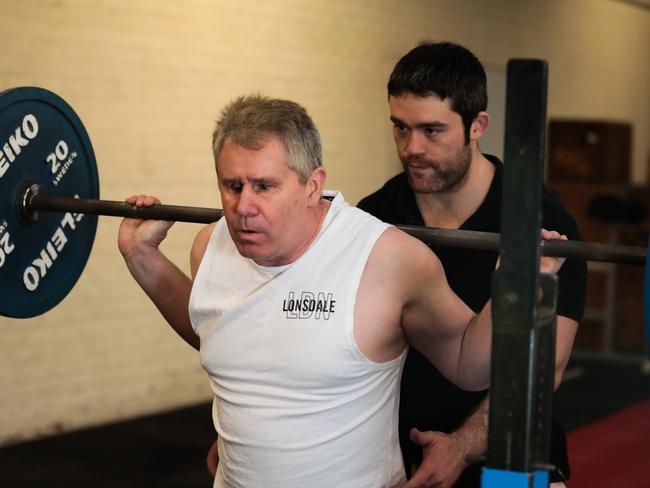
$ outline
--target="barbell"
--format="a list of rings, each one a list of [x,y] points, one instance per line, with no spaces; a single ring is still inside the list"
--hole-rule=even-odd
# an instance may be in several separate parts
[[[20,318],[32,317],[44,313],[58,304],[71,290],[80,276],[89,257],[95,235],[98,215],[203,223],[211,223],[222,217],[223,210],[162,204],[149,207],[137,207],[121,201],[100,200],[98,175],[94,153],[87,132],[74,110],[59,96],[43,88],[23,87],[0,92],[0,285],[0,315]],[[643,265],[646,261],[646,249],[638,247],[574,241],[543,241],[540,248],[543,255],[627,264]],[[431,245],[498,251],[500,235],[496,233],[399,225],[400,229]]]

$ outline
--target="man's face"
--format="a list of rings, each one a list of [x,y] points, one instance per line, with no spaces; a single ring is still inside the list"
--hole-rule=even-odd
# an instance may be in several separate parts
[[[311,236],[305,236],[305,224],[309,206],[313,204],[310,194],[311,184],[301,184],[297,173],[287,166],[285,146],[277,138],[271,137],[262,142],[262,147],[257,150],[248,149],[238,145],[229,139],[224,143],[217,166],[217,174],[224,213],[229,231],[240,254],[263,266],[277,266],[293,262],[305,249]]]
[[[451,110],[448,100],[442,100],[435,96],[420,97],[412,94],[405,94],[398,96],[389,96],[389,103],[394,136],[399,157],[405,170],[411,186],[416,193],[439,193],[453,191],[463,180],[470,166],[472,155],[470,145],[466,144],[462,120],[459,114]]]

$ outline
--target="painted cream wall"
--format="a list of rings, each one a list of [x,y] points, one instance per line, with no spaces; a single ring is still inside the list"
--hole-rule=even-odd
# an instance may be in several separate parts
[[[155,193],[168,203],[204,206],[219,205],[209,147],[211,127],[221,107],[234,96],[254,92],[294,99],[309,108],[323,135],[330,187],[340,189],[354,203],[399,170],[393,150],[384,93],[386,78],[399,56],[422,40],[452,40],[467,45],[492,69],[503,69],[509,57],[542,57],[550,62],[549,115],[631,121],[635,129],[634,178],[645,182],[650,134],[650,55],[650,12],[613,0],[467,0],[365,0],[288,0],[231,2],[223,0],[0,0],[3,16],[0,37],[0,88],[31,85],[47,87],[69,101],[84,122],[96,149],[103,198],[120,199],[134,192]],[[0,319],[0,445],[8,443],[208,400],[210,393],[196,353],[174,336],[129,276],[114,245],[119,219],[101,218],[90,262],[76,287],[60,305],[46,315],[27,320]],[[177,224],[163,249],[185,270],[196,224]]]

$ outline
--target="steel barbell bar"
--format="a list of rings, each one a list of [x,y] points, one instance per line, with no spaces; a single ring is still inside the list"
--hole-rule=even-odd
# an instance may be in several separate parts
[[[38,211],[76,212],[82,214],[126,217],[131,218],[165,220],[208,224],[216,221],[223,216],[223,210],[197,207],[159,204],[149,207],[137,207],[126,202],[56,196],[45,194],[38,185],[31,185],[23,191],[20,197],[20,206],[27,216]],[[641,247],[579,241],[541,240],[541,255],[581,259],[594,261],[636,265],[646,265],[646,249]],[[453,247],[493,251],[499,251],[500,234],[487,232],[425,227],[409,225],[396,225],[399,229],[428,244],[446,247]]]

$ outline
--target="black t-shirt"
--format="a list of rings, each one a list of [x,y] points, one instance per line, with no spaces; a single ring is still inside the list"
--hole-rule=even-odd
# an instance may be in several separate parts
[[[407,472],[410,465],[421,461],[421,448],[410,441],[409,430],[413,427],[423,430],[450,432],[458,428],[475,409],[487,392],[466,392],[456,387],[445,378],[416,349],[410,348],[402,377],[399,422],[400,442]],[[491,295],[491,282],[498,254],[497,252],[434,246],[430,246],[442,262],[450,287],[476,312],[480,311]],[[424,225],[423,219],[404,172],[390,179],[380,190],[360,200],[358,207],[391,224]],[[557,314],[578,321],[582,320],[586,287],[586,261],[571,259],[566,261],[558,274],[559,280]],[[477,210],[459,229],[500,233],[502,179],[502,162],[493,156],[485,155],[495,166],[495,175],[485,200]],[[575,221],[554,195],[544,188],[542,200],[542,219],[544,228],[566,234],[570,240],[582,240]],[[559,423],[553,423],[551,462],[568,478],[569,472],[565,433]],[[466,470],[456,484],[457,488],[479,487],[481,465],[473,465]],[[562,479],[552,475],[557,482]]]

